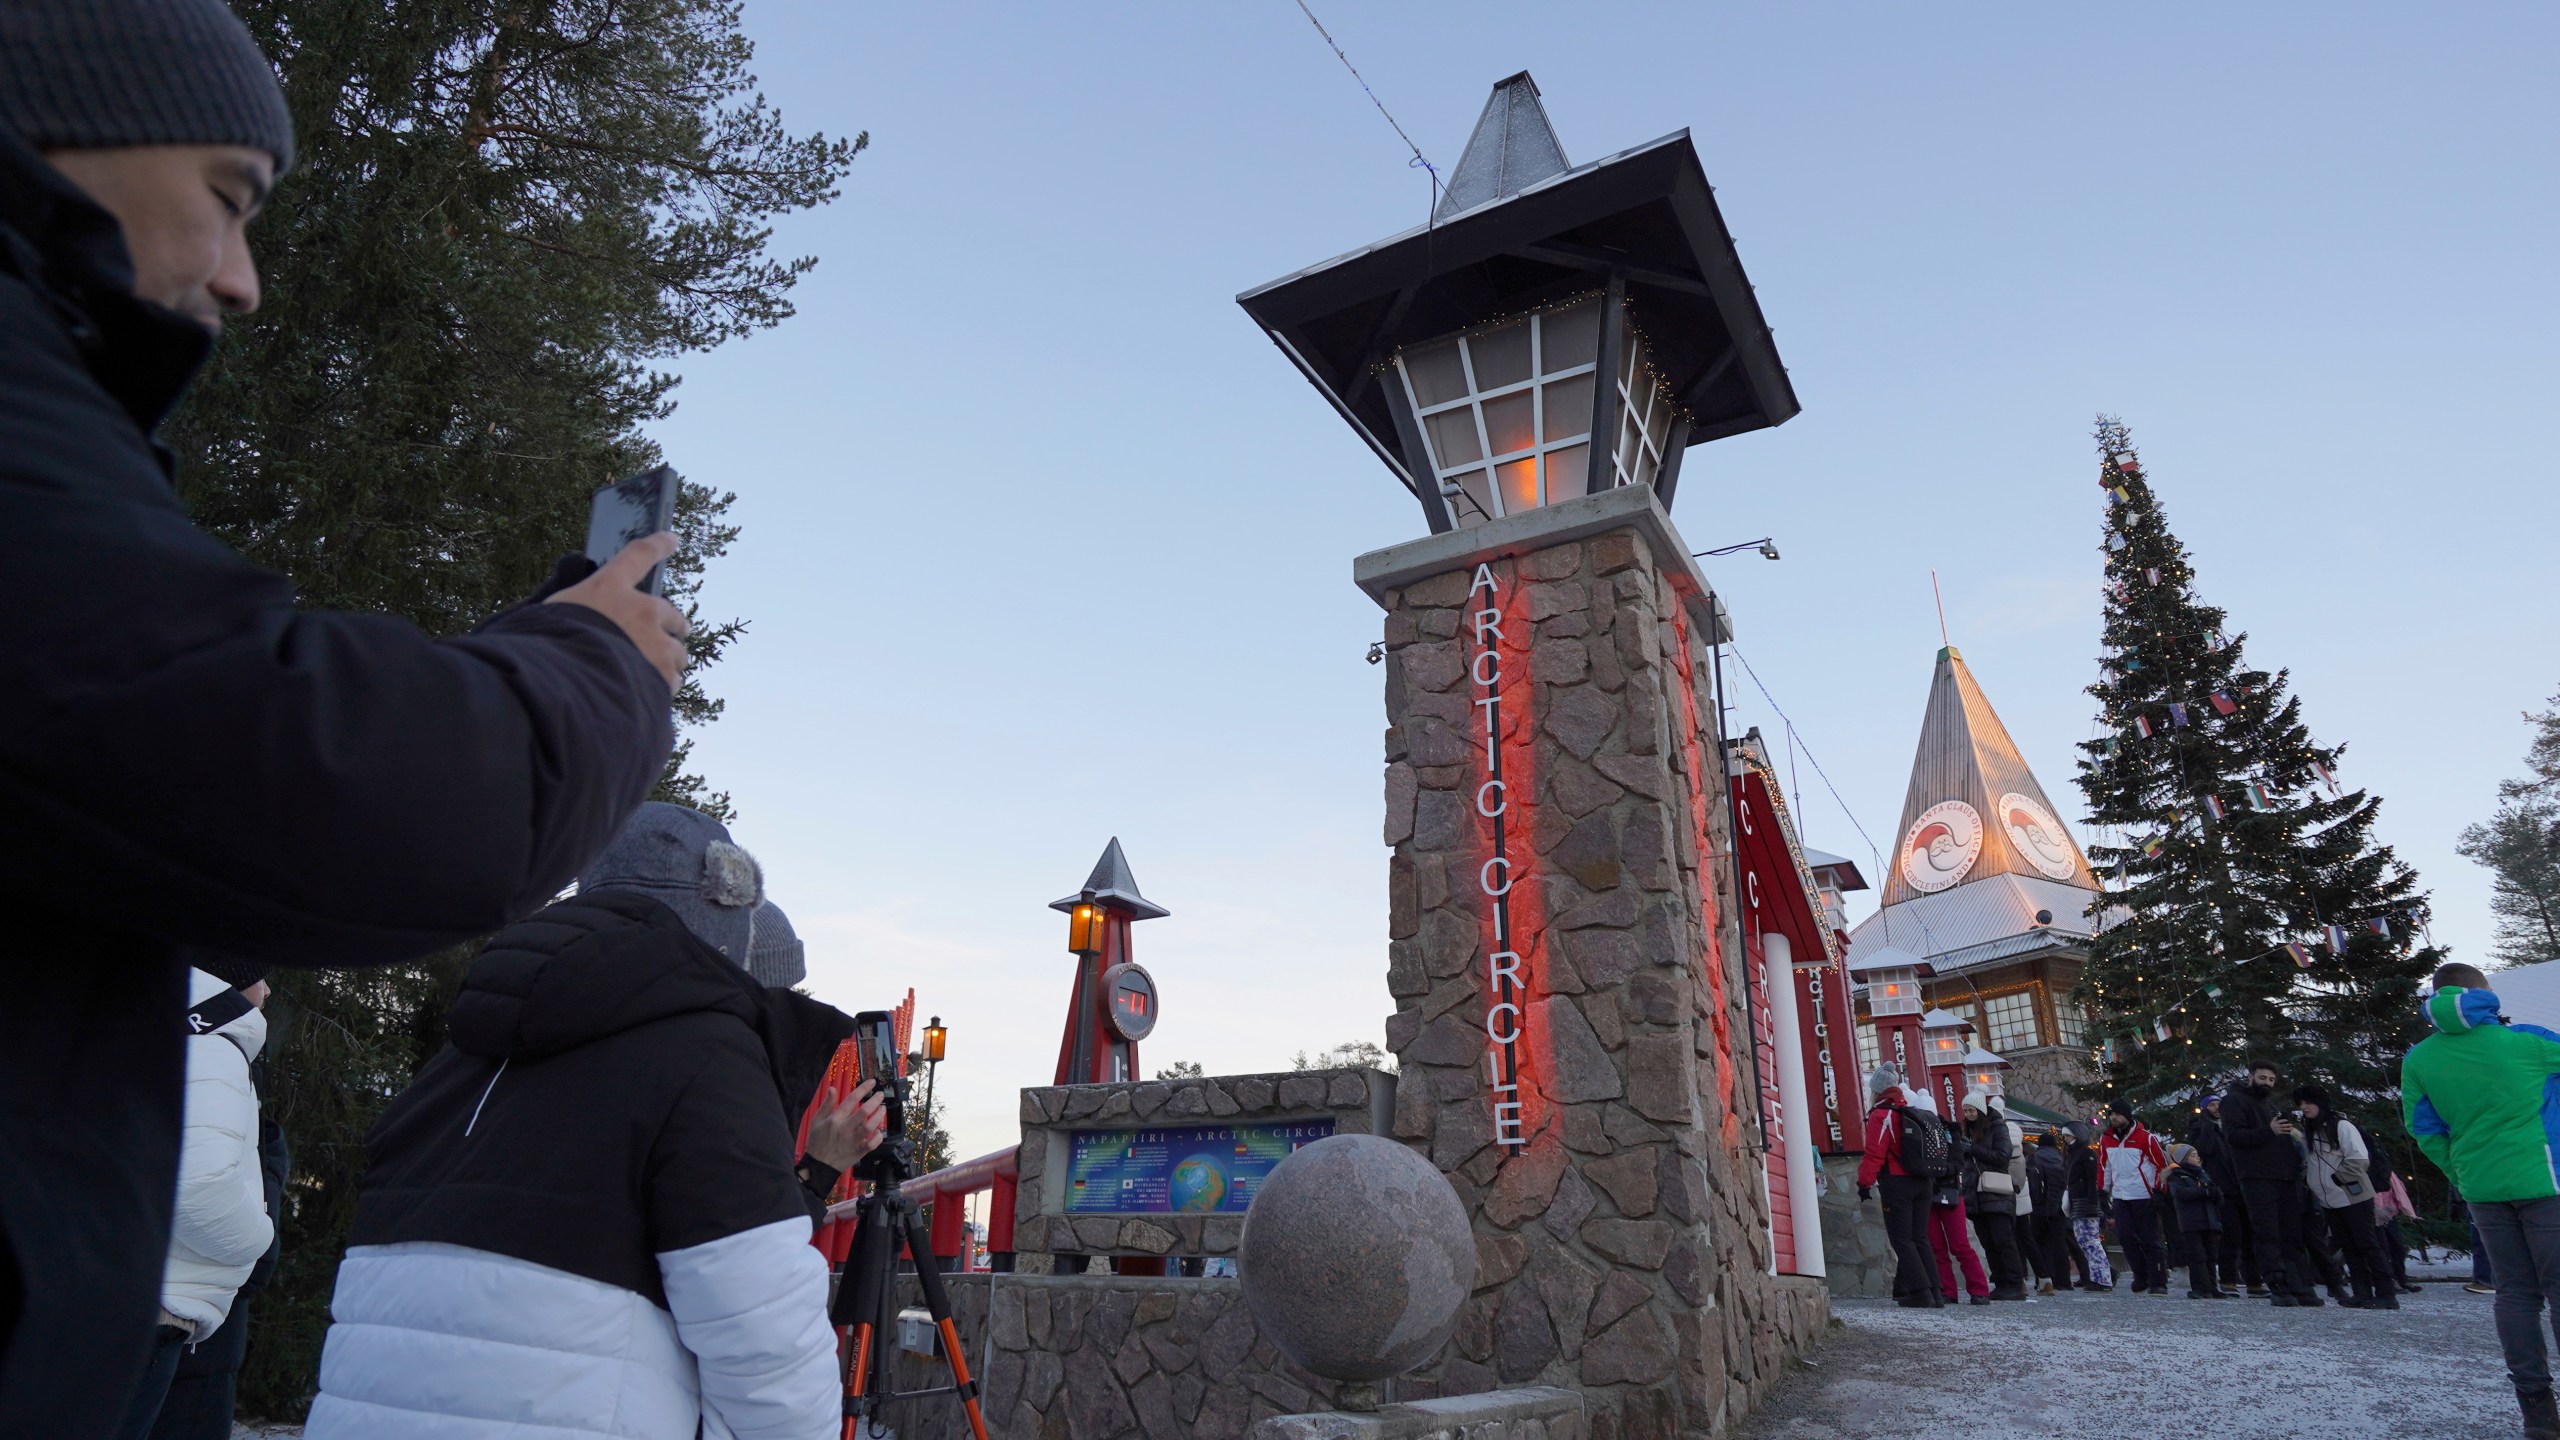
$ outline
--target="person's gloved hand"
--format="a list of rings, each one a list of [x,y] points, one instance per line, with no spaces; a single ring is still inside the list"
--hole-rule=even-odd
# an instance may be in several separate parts
[[[1872,1198],[1872,1187],[1865,1185],[1860,1185],[1857,1189],[1858,1199],[1863,1203]]]

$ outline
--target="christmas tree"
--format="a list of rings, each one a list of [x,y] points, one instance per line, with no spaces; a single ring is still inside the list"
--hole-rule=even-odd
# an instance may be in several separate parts
[[[2226,629],[2226,613],[2198,598],[2194,567],[2168,522],[2122,423],[2102,416],[2097,429],[2106,524],[2104,656],[2096,685],[2099,737],[2085,744],[2079,779],[2094,824],[2115,838],[2088,851],[2108,891],[2081,985],[2101,1080],[2084,1088],[2086,1099],[2121,1099],[2183,1133],[2187,1110],[2203,1092],[2224,1090],[2252,1058],[2273,1059],[2290,1080],[2321,1079],[2369,1135],[2398,1137],[2397,1060],[2424,1032],[2415,994],[2441,956],[2422,941],[2428,906],[2412,872],[2372,836],[2380,799],[2362,790],[2342,790],[2338,771],[2344,747],[2315,741],[2282,669],[2271,673],[2248,662],[2245,634]]]

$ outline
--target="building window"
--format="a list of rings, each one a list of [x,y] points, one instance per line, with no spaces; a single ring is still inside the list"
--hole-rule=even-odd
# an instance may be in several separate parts
[[[1590,449],[1602,301],[1588,298],[1474,333],[1415,347],[1398,354],[1398,369],[1430,453],[1432,468],[1459,528],[1586,494],[1592,467]],[[1672,410],[1636,331],[1626,330],[1618,376],[1620,425],[1608,462],[1616,484],[1649,484],[1660,466]]]
[[[2043,1044],[2033,989],[1988,997],[1982,1004],[1986,1048],[1996,1054],[2006,1055],[2013,1051],[2035,1048]]]
[[[1881,1063],[1880,1043],[1876,1027],[1872,1024],[1860,1024],[1855,1027],[1859,1075],[1863,1084],[1863,1077],[1873,1073]]]
[[[2084,1013],[2076,999],[2066,997],[2055,1001],[2054,1010],[2058,1033],[2057,1044],[2078,1049],[2085,1044]]]

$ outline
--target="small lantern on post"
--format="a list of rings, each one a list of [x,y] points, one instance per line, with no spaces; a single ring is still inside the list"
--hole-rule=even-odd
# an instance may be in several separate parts
[[[1969,1089],[1980,1089],[1995,1097],[2005,1097],[2003,1074],[2008,1067],[2007,1061],[1975,1044],[1967,1050],[1963,1058],[1965,1078]]]
[[[1849,970],[1854,980],[1863,987],[1870,1020],[1877,1032],[1879,1054],[1909,1077],[1925,1074],[1925,1052],[1922,1042],[1920,1017],[1924,1008],[1920,980],[1932,967],[1919,956],[1886,945],[1851,963]]]
[[[1957,1105],[1961,1098],[1968,1044],[1966,1034],[1971,1027],[1969,1022],[1944,1009],[1933,1009],[1921,1018],[1921,1035],[1931,1090],[1936,1094],[1942,1116],[1951,1120],[1957,1118]]]

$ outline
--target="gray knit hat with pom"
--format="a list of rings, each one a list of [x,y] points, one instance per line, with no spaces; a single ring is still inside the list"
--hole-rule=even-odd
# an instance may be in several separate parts
[[[722,823],[699,810],[661,802],[644,803],[602,853],[579,877],[580,891],[615,890],[642,893],[672,908],[690,931],[740,968],[751,968],[757,912],[764,899],[761,867],[750,853],[735,843]]]
[[[0,120],[36,149],[100,149],[150,145],[233,144],[264,150],[275,158],[280,173],[293,162],[292,122],[276,73],[245,27],[221,0],[7,0],[0,4]]]

